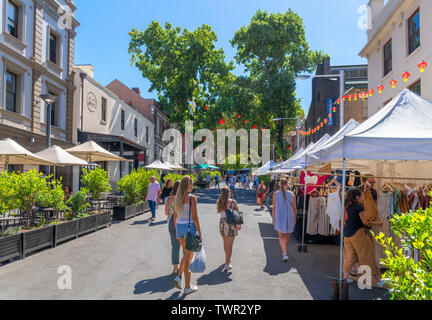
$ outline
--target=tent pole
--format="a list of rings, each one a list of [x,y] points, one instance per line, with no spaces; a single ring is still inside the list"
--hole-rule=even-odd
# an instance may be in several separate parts
[[[300,250],[300,252],[304,253],[307,252],[307,247],[305,243],[305,231],[306,227],[305,223],[306,219],[306,206],[307,188],[308,184],[306,182],[306,175],[307,177],[306,169],[304,169],[305,179],[304,195],[303,214],[302,234],[302,242]]]
[[[344,157],[343,162],[343,171],[342,178],[343,176],[342,185],[342,198],[341,202],[342,202],[341,222],[340,243],[340,260],[339,281],[339,299],[341,299],[343,294],[343,260],[344,238],[344,223],[345,203],[345,199],[346,177],[346,160]]]

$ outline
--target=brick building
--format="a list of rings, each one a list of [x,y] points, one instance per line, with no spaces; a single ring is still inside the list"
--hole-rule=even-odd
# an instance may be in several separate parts
[[[312,83],[312,100],[307,118],[301,130],[307,131],[311,130],[319,125],[327,116],[331,112],[333,113],[332,121],[330,121],[320,130],[316,133],[308,136],[301,136],[300,141],[300,145],[304,147],[308,145],[312,142],[316,142],[323,137],[326,133],[332,136],[340,129],[340,110],[339,105],[336,113],[332,112],[333,105],[340,95],[339,90],[340,85],[338,77],[332,78],[313,78]],[[330,58],[325,58],[322,63],[318,65],[316,75],[338,75],[340,70],[344,70],[346,79],[345,86],[345,91],[352,89],[347,95],[359,94],[359,98],[354,102],[354,97],[351,101],[345,100],[344,117],[345,123],[354,118],[357,122],[361,123],[368,118],[367,99],[364,102],[360,97],[361,92],[367,91],[368,85],[367,65],[334,66],[330,66]]]

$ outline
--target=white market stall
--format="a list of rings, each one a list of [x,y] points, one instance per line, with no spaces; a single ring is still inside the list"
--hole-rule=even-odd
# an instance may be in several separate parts
[[[307,159],[308,165],[316,166],[330,163],[334,166],[343,167],[342,206],[345,197],[347,161],[357,165],[371,165],[376,174],[380,172],[399,177],[403,179],[408,176],[415,179],[432,179],[432,102],[423,98],[409,90],[405,89],[376,114],[350,132],[337,138],[315,150]],[[340,281],[343,279],[343,253],[344,227],[341,223]],[[341,212],[341,220],[343,220],[343,212]]]

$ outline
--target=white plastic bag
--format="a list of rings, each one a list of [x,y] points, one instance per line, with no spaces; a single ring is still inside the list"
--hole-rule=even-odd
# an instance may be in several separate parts
[[[201,251],[194,254],[194,257],[191,263],[189,268],[190,272],[195,273],[204,273],[206,269],[206,257],[205,252],[203,246],[201,250]]]

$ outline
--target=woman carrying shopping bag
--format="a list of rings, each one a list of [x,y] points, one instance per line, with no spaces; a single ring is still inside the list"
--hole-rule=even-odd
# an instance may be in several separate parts
[[[174,284],[178,289],[182,290],[182,275],[185,274],[185,294],[189,294],[197,291],[198,287],[191,284],[191,273],[189,268],[195,252],[201,251],[202,236],[198,217],[197,204],[197,198],[191,195],[193,185],[193,181],[190,176],[186,176],[181,180],[174,202],[174,219],[177,220],[176,235],[184,251],[184,254],[180,264],[179,272],[174,280]]]
[[[228,223],[227,217],[227,213],[228,208],[233,209],[239,211],[237,201],[231,199],[231,191],[228,187],[224,187],[221,191],[220,197],[217,202],[217,211],[220,215],[219,229],[223,240],[224,245],[225,257],[225,264],[222,270],[222,272],[231,270],[233,267],[231,264],[231,260],[233,248],[234,241],[238,234],[238,226]]]
[[[287,262],[289,259],[287,251],[290,240],[290,236],[294,231],[295,226],[296,222],[296,197],[292,192],[288,190],[288,180],[285,178],[280,181],[280,190],[274,193],[273,198],[273,206],[272,210],[273,224],[275,229],[279,234],[279,241],[282,251],[282,261]]]
[[[170,236],[171,238],[171,256],[173,268],[173,274],[178,275],[179,267],[179,263],[180,243],[176,236],[176,226],[177,222],[174,218],[174,209],[173,207],[175,198],[178,188],[180,184],[180,181],[176,181],[173,186],[171,194],[166,200],[165,209],[165,213],[167,216]]]

